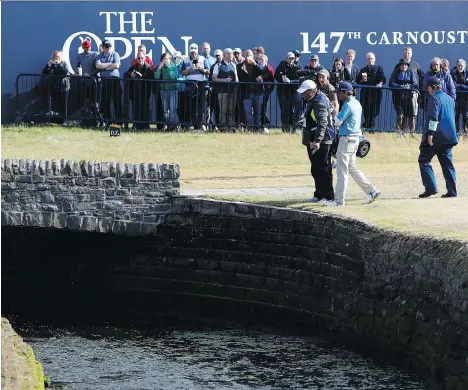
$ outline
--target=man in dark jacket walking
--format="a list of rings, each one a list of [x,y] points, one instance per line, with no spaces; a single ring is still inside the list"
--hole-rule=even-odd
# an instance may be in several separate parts
[[[306,103],[306,107],[303,114],[303,131],[302,144],[306,146],[309,159],[311,163],[311,174],[315,182],[315,190],[314,195],[309,201],[315,203],[330,201],[334,200],[333,180],[330,149],[334,136],[334,132],[332,114],[333,107],[327,97],[323,93],[319,91],[316,84],[311,80],[306,80],[301,85],[297,92],[301,94],[303,99]]]
[[[427,123],[426,128],[422,136],[420,148],[420,154],[418,159],[422,180],[425,190],[419,197],[424,198],[437,194],[438,191],[434,173],[431,164],[432,158],[437,155],[446,183],[447,193],[441,196],[445,198],[457,197],[456,182],[456,174],[452,159],[452,148],[458,144],[455,125],[455,101],[446,94],[442,89],[441,80],[434,76],[427,79],[425,85],[429,95],[426,109]]]

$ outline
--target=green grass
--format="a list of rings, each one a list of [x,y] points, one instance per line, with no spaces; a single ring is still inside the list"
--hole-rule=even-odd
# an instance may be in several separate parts
[[[468,238],[468,139],[463,139],[454,150],[454,159],[457,172],[459,199],[434,198],[421,200],[416,196],[423,191],[417,161],[420,136],[402,138],[392,134],[367,134],[372,145],[370,153],[365,159],[358,159],[358,164],[374,185],[382,191],[381,197],[372,205],[365,205],[365,195],[351,179],[347,195],[347,207],[337,210],[325,210],[320,206],[307,204],[303,193],[285,196],[278,194],[259,196],[220,196],[215,189],[271,187],[282,188],[308,187],[312,197],[313,187],[308,159],[299,134],[290,135],[277,132],[270,134],[227,134],[211,133],[207,134],[185,133],[124,133],[119,137],[109,137],[107,132],[55,127],[11,127],[2,129],[2,158],[9,158],[93,160],[135,163],[150,162],[175,162],[181,165],[181,190],[213,189],[213,197],[279,205],[341,214],[360,219],[390,229],[409,232],[430,234],[440,237]],[[441,194],[445,192],[445,184],[436,158],[433,163]]]

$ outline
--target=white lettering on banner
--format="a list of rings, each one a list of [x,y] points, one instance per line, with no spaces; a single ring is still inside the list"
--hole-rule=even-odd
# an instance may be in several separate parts
[[[465,44],[465,38],[468,34],[468,31],[427,31],[419,32],[393,32],[393,38],[391,41],[385,31],[379,35],[375,32],[369,32],[366,36],[366,40],[369,45],[389,45],[387,44],[396,45],[403,45],[420,44],[427,45],[433,43],[440,45],[443,44],[456,44],[454,43]],[[457,41],[457,37],[460,39]]]
[[[412,32],[386,32],[378,33],[374,31],[366,33],[366,42],[370,45],[401,45],[422,44],[426,45],[432,43],[439,44],[452,44],[456,43],[465,44],[465,39],[468,35],[468,31],[434,31]],[[329,40],[337,39],[330,53],[338,53],[344,39],[356,41],[361,39],[361,32],[349,31],[345,32],[333,32],[329,33],[323,32],[319,32],[310,44],[309,32],[299,32],[302,37],[303,47],[302,53],[307,54],[311,53],[310,49],[314,49],[314,53],[321,54],[329,52]]]
[[[119,30],[116,34],[155,34],[155,29],[152,25],[152,20],[153,12],[99,12],[99,16],[104,16],[106,28],[105,34],[114,34],[112,27],[114,23],[118,23]],[[177,50],[168,37],[142,36],[125,37],[119,36],[106,36],[103,38],[112,42],[113,47],[120,55],[121,60],[131,57],[133,52],[136,57],[138,46],[147,42],[155,44],[157,40],[161,42],[161,49],[160,53],[169,52],[172,54]],[[83,51],[80,44],[86,39],[93,43],[92,50],[96,50],[102,41],[99,36],[90,32],[81,31],[72,34],[66,40],[63,46],[63,59],[69,66],[71,73],[74,73],[75,60],[75,56]],[[193,36],[181,36],[184,46],[184,55],[187,56],[190,42]],[[147,56],[152,59],[153,50],[147,47]],[[73,42],[78,37],[80,43],[72,46]],[[70,53],[72,47],[77,49],[76,54]],[[122,55],[122,43],[124,47],[124,51]],[[125,28],[130,29],[128,33]]]

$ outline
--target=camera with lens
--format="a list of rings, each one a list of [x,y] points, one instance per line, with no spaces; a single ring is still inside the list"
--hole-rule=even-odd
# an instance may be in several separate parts
[[[317,71],[314,69],[301,69],[297,71],[297,74],[302,81],[309,79],[315,82],[317,81]]]
[[[198,59],[194,59],[193,61],[192,59],[192,64],[197,65],[198,63]]]

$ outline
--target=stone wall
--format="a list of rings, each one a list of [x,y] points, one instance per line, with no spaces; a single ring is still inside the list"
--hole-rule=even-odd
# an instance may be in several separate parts
[[[427,380],[433,390],[467,390],[468,384],[468,244],[460,242],[392,233],[358,222],[340,217],[265,206],[179,197],[173,197],[170,213],[151,235],[134,237],[56,230],[7,227],[3,229],[2,264],[3,304],[6,311],[22,308],[29,313],[42,302],[49,302],[62,317],[68,312],[73,320],[151,322],[169,318],[199,318],[257,324],[316,334],[321,332],[331,338],[385,359],[392,359]],[[31,244],[19,248],[14,239]],[[44,284],[49,287],[37,293]]]
[[[170,212],[170,197],[179,194],[179,166],[175,164],[134,164],[90,161],[1,159],[1,185],[2,225],[65,228],[75,230],[132,235],[143,235],[153,233],[157,225],[163,221],[163,216]]]
[[[49,382],[48,378],[44,376],[42,365],[36,359],[31,347],[23,341],[21,337],[12,329],[11,325],[7,319],[1,318],[1,383],[2,389],[11,390],[44,390],[46,382]]]

